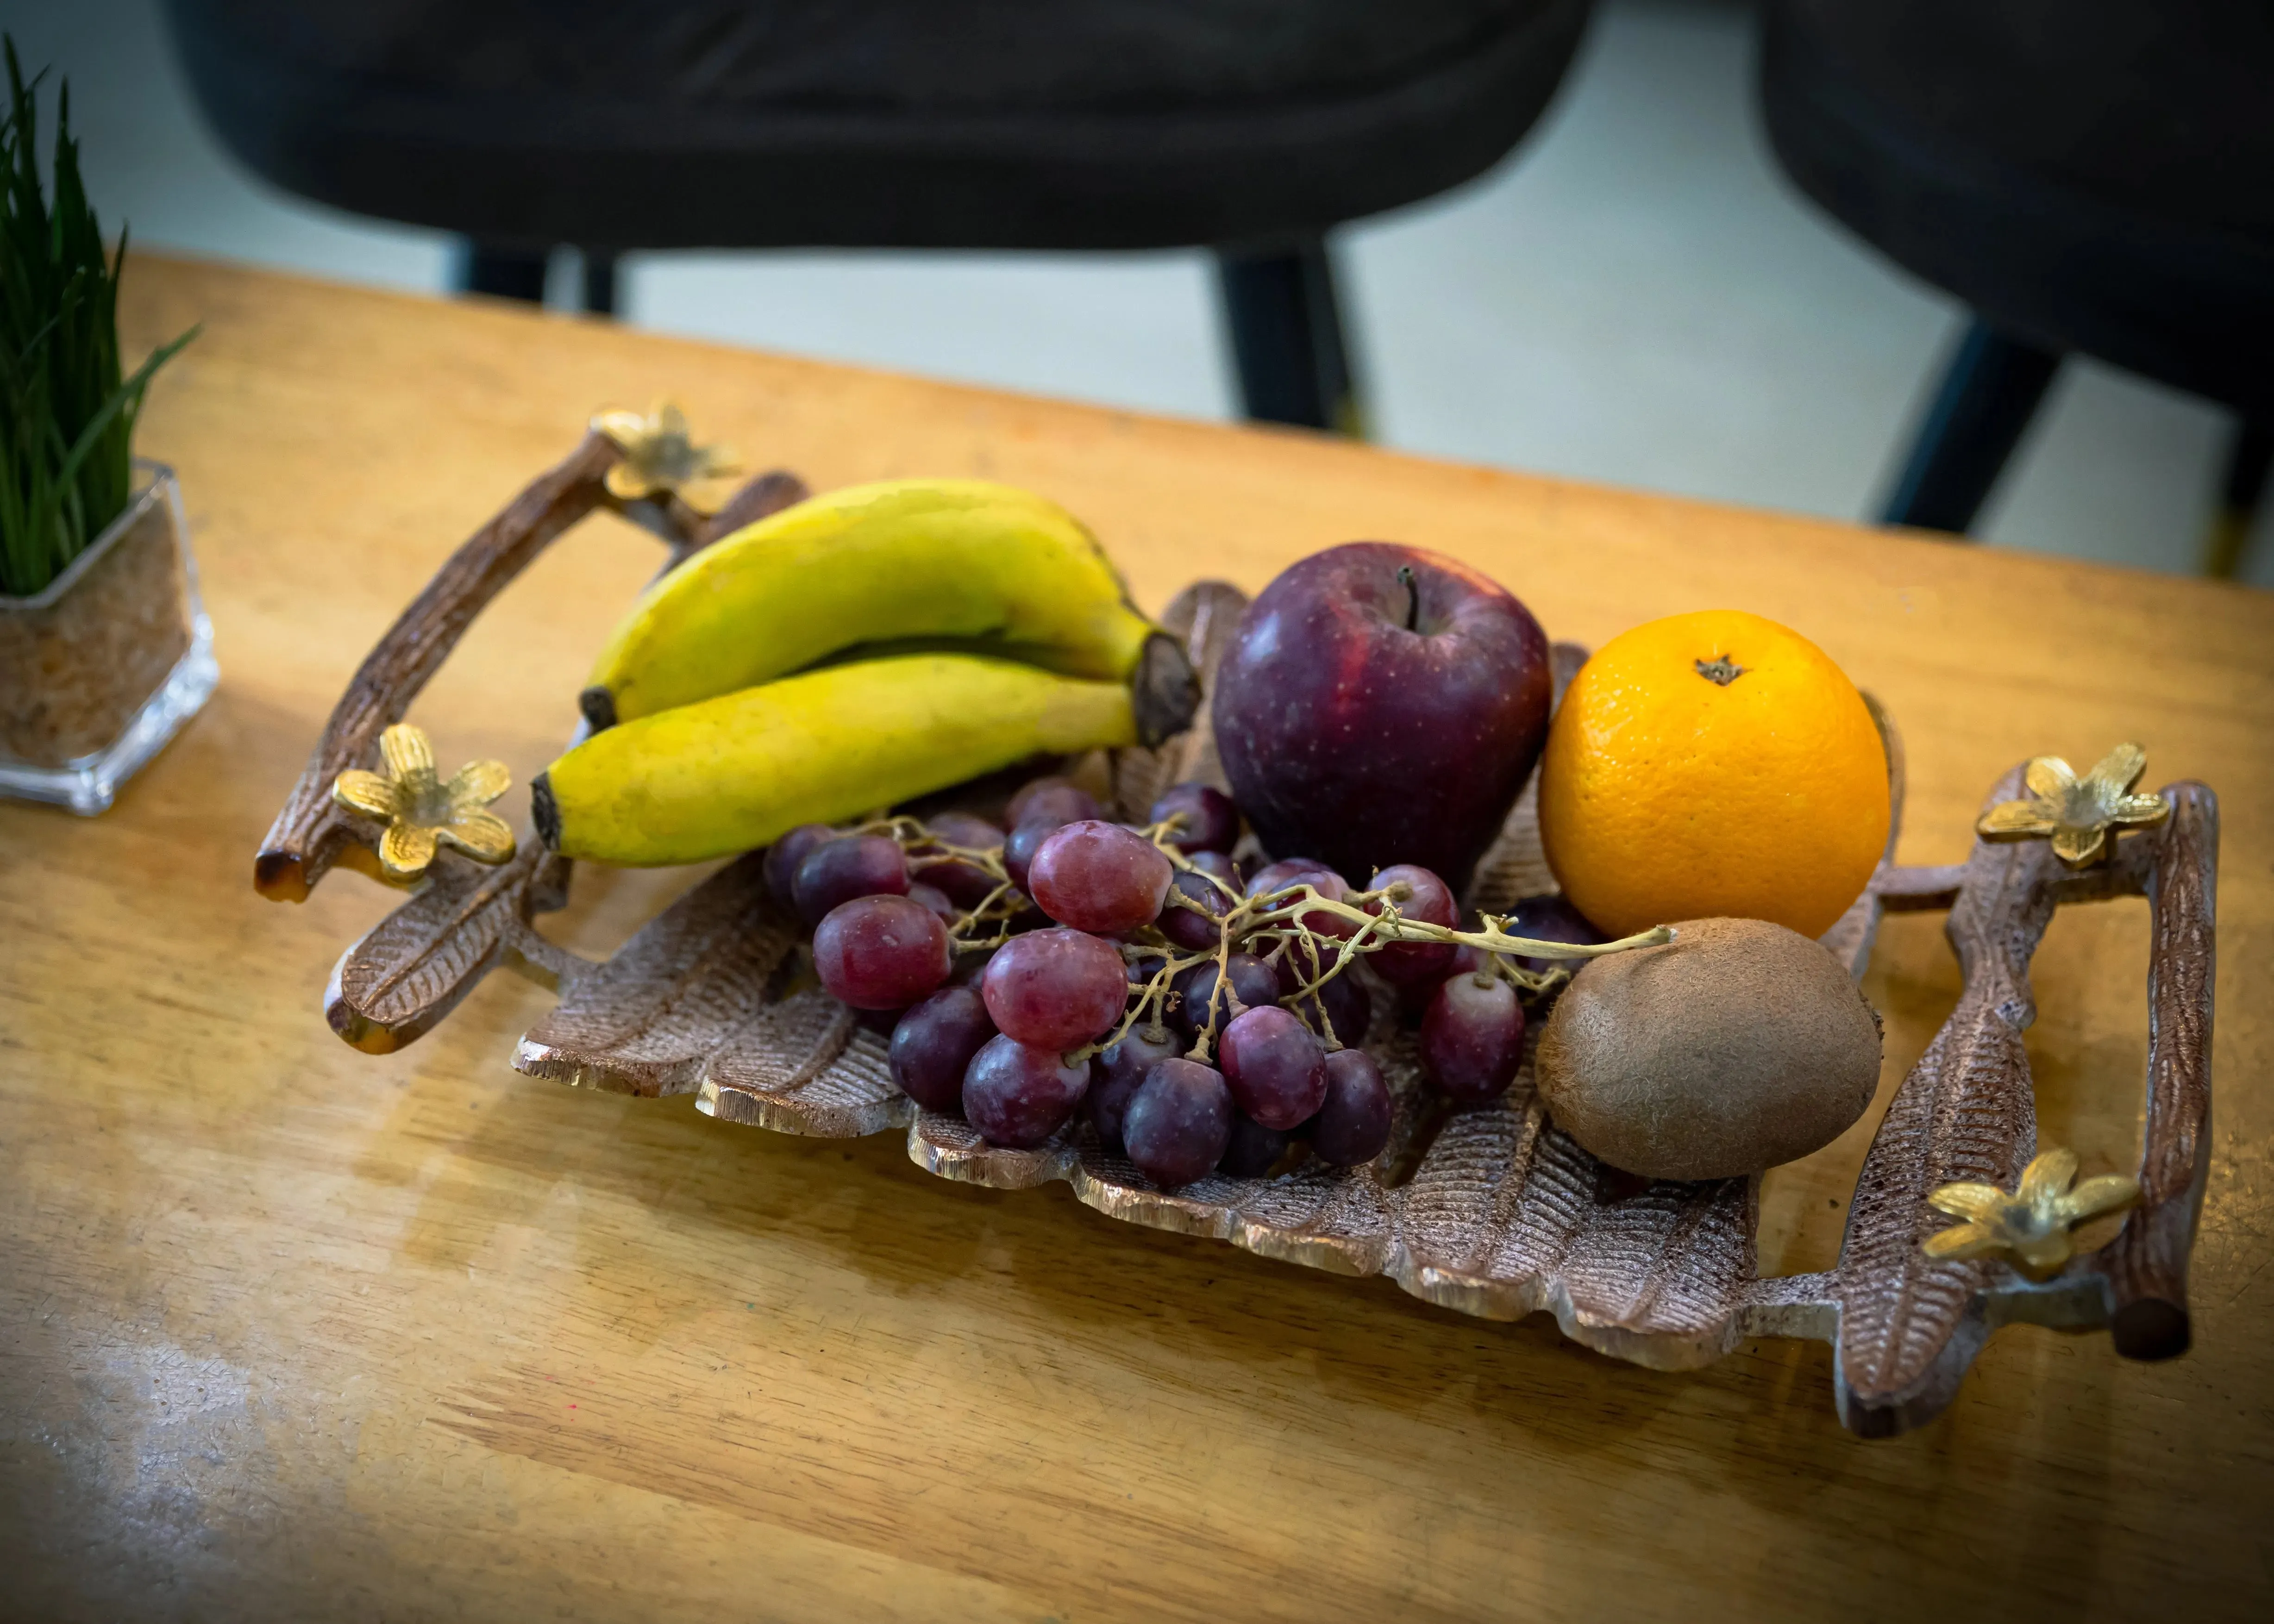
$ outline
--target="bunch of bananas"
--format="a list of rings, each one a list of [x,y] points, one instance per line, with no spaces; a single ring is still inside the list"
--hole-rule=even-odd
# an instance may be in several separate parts
[[[603,650],[580,703],[593,731],[533,782],[536,827],[546,846],[571,856],[634,866],[689,862],[762,846],[802,823],[843,821],[1039,755],[1158,741],[1189,722],[1199,690],[1181,645],[1137,612],[1096,539],[1064,509],[1029,492],[979,480],[906,479],[847,487],[800,503],[717,542],[659,578],[634,606]]]

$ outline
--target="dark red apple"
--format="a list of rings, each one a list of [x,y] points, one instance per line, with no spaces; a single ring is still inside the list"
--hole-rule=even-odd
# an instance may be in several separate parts
[[[1459,890],[1498,831],[1544,745],[1553,683],[1547,638],[1517,598],[1477,570],[1439,554],[1396,544],[1363,542],[1337,546],[1303,560],[1277,576],[1246,610],[1216,682],[1212,712],[1218,748],[1236,801],[1270,853],[1321,859],[1345,875],[1368,875],[1396,863],[1421,864]]]

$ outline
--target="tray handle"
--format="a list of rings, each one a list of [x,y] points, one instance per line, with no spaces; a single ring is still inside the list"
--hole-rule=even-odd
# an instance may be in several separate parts
[[[2142,1201],[2097,1259],[2108,1282],[2112,1341],[2120,1356],[2142,1360],[2173,1357],[2187,1350],[2191,1337],[2186,1289],[2187,1267],[2202,1203],[2210,1151],[2211,1059],[2215,981],[2215,902],[2219,826],[2217,796],[2201,782],[2181,781],[2163,790],[2172,816],[2155,838],[2158,846],[2146,881],[2152,920],[2148,986],[2150,1031],[2145,1129],[2139,1176]]]
[[[599,507],[607,507],[660,537],[671,549],[671,565],[736,529],[804,498],[808,488],[794,475],[777,470],[761,474],[742,487],[718,514],[707,519],[676,500],[621,501],[606,492],[604,477],[621,453],[604,435],[590,431],[569,456],[534,481],[456,550],[370,651],[350,680],[255,858],[254,888],[271,900],[301,902],[327,871],[343,861],[378,877],[377,861],[358,822],[334,804],[330,787],[342,770],[373,764],[380,733],[401,718],[481,611],[555,538]]]
[[[301,902],[326,872],[344,857],[352,863],[365,848],[358,827],[331,799],[331,786],[342,770],[373,763],[379,733],[403,716],[481,610],[556,537],[589,514],[605,496],[604,476],[620,454],[606,438],[589,432],[571,455],[539,477],[457,549],[369,652],[351,680],[255,859],[255,889],[272,900]]]

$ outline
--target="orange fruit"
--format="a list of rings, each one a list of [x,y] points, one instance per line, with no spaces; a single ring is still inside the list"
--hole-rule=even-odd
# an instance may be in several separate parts
[[[1674,921],[1723,916],[1767,920],[1813,938],[1830,928],[1863,890],[1885,848],[1891,818],[1885,747],[1860,692],[1826,654],[1792,629],[1754,614],[1724,609],[1668,617],[1626,631],[1593,654],[1570,686],[1553,720],[1542,760],[1539,813],[1546,856],[1571,903],[1600,929],[1622,936]]]

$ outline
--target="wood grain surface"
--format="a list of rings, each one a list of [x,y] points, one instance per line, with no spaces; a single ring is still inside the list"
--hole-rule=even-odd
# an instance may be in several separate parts
[[[129,350],[200,319],[207,331],[155,387],[140,448],[180,468],[224,674],[214,703],[99,821],[0,806],[0,1613],[44,1618],[1282,1619],[2266,1616],[2274,1591],[2274,599],[2255,593],[1385,455],[1307,437],[1150,420],[641,336],[598,323],[384,297],[145,258],[124,290]],[[1833,1352],[1811,1342],[1751,1343],[1694,1375],[1631,1369],[1563,1342],[1545,1320],[1482,1324],[1403,1295],[1088,1214],[1062,1187],[1009,1194],[930,1178],[892,1136],[841,1143],[748,1132],[662,1099],[566,1089],[505,1064],[553,995],[493,975],[418,1045],[376,1057],[343,1045],[320,1012],[330,966],[401,895],[342,874],[297,909],[253,897],[245,867],[360,658],[456,545],[572,442],[591,410],[670,395],[752,464],[792,467],[818,485],[917,471],[1011,478],[1063,500],[1097,529],[1149,607],[1201,574],[1255,588],[1301,553],[1359,536],[1409,539],[1469,558],[1517,590],[1555,635],[1593,644],[1646,617],[1726,604],[1775,616],[1817,639],[1901,720],[1908,752],[1904,862],[1961,863],[1981,792],[2022,756],[2145,743],[2153,782],[2202,778],[2221,800],[2216,1120],[2160,1187],[2202,1210],[2188,1282],[2193,1350],[2156,1365],[2029,1324],[1998,1330],[1944,1417],[1891,1442],[1859,1443],[1834,1420]],[[524,784],[569,734],[588,653],[658,560],[654,540],[604,515],[564,537],[500,597],[411,708],[448,767],[494,755]],[[2100,1171],[2133,1166],[2140,1143],[2151,905],[2134,898],[2059,911],[2030,967],[2037,1132]],[[1941,916],[1890,907],[1864,989],[1888,1020],[1883,1107],[1959,996]],[[1759,1191],[1764,1274],[1827,1270],[1879,1109]],[[586,875],[546,937],[604,957],[702,873]],[[2180,894],[2154,916],[2181,930],[2198,900]],[[2168,1288],[2143,1254],[2141,1302]]]

